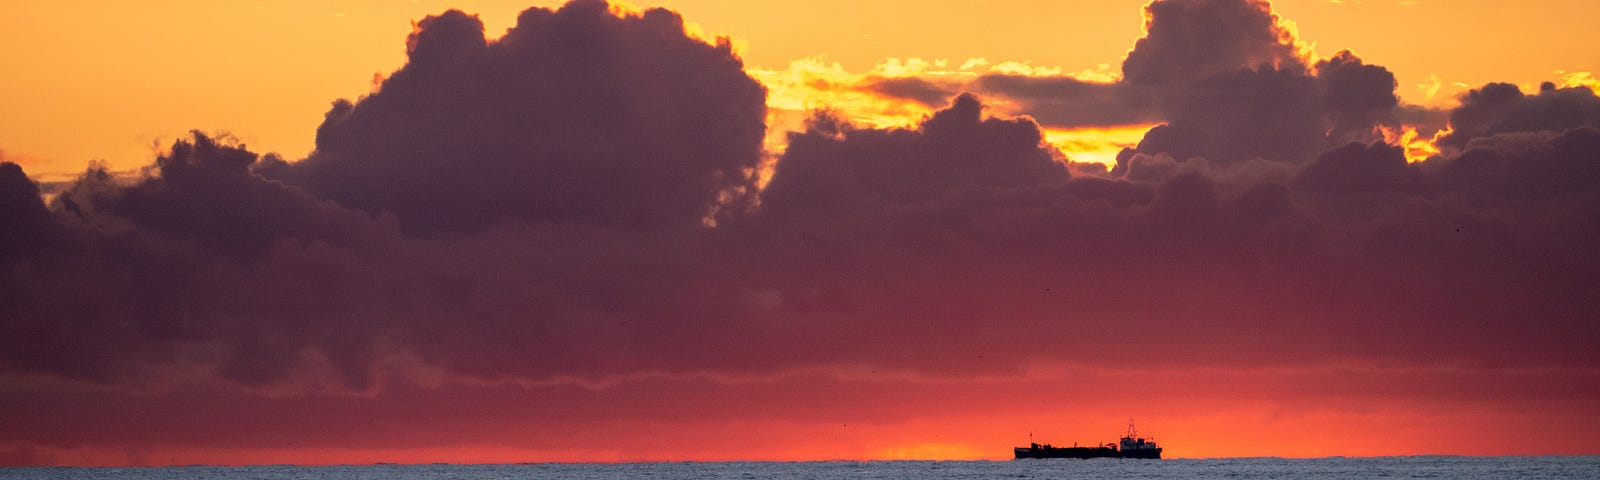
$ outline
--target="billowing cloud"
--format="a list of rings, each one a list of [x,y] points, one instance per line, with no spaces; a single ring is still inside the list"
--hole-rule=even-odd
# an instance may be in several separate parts
[[[1349,50],[1319,61],[1297,37],[1291,24],[1279,18],[1264,0],[1165,0],[1146,6],[1146,34],[1124,58],[1121,78],[1087,72],[1064,74],[1058,69],[1016,68],[970,60],[956,68],[952,62],[896,61],[878,65],[873,74],[851,76],[835,64],[829,69],[791,67],[782,96],[809,98],[844,109],[839,116],[876,127],[908,126],[944,99],[964,90],[985,96],[1000,114],[1029,116],[1052,133],[1050,142],[1073,156],[1098,160],[1123,147],[1098,134],[1108,130],[1161,124],[1127,153],[1165,154],[1181,160],[1203,156],[1214,163],[1234,163],[1256,158],[1297,163],[1309,162],[1319,150],[1351,141],[1368,142],[1383,138],[1382,129],[1401,133],[1403,120],[1431,134],[1444,126],[1433,121],[1439,112],[1400,105],[1393,74],[1381,66],[1367,64]],[[1073,130],[1085,131],[1076,140],[1069,136]]]
[[[936,202],[962,188],[1021,187],[1065,182],[1068,177],[1065,167],[1052,158],[1036,125],[1030,121],[983,118],[983,106],[975,96],[961,95],[951,106],[928,117],[917,129],[876,130],[855,128],[837,119],[824,116],[815,118],[807,132],[792,135],[773,181],[763,193],[763,212],[767,215],[782,215],[799,210],[822,209],[829,215],[864,213],[891,206]]]
[[[1181,89],[1196,80],[1231,72],[1242,68],[1251,69],[1264,66],[1276,70],[1302,72],[1306,70],[1305,53],[1298,51],[1293,31],[1285,27],[1265,0],[1157,0],[1145,7],[1145,37],[1137,41],[1122,65],[1124,80],[1135,85]]]
[[[0,234],[0,269],[7,267],[11,262],[30,252],[44,247],[51,221],[41,197],[38,185],[26,175],[18,163],[0,162],[0,226],[6,227]]]
[[[1394,113],[1399,105],[1399,99],[1395,93],[1397,83],[1393,74],[1383,67],[1366,64],[1349,50],[1342,50],[1332,57],[1316,63],[1317,77],[1332,128],[1327,134],[1331,141],[1353,141],[1372,140],[1373,127],[1379,125],[1393,125],[1396,119]]]
[[[1120,157],[1125,161],[1132,153],[1167,154],[1180,160],[1202,156],[1214,163],[1234,163],[1257,158],[1298,163],[1309,161],[1320,149],[1349,141],[1370,141],[1380,137],[1375,127],[1393,125],[1398,101],[1394,76],[1382,66],[1368,65],[1348,50],[1313,63],[1291,28],[1286,27],[1265,1],[1235,0],[1164,0],[1146,6],[1147,32],[1123,62],[1125,85],[1140,89],[1160,103],[1166,124],[1151,130],[1137,147]]]
[[[863,116],[860,100],[846,103],[853,108],[840,115],[875,126],[905,126],[943,98],[962,90],[984,95],[1005,115],[1028,115],[1052,133],[1050,142],[1073,156],[1104,161],[1123,144],[1112,144],[1096,132],[1136,126],[1146,129],[1162,123],[1126,153],[1166,154],[1180,160],[1203,156],[1214,163],[1235,163],[1256,158],[1297,163],[1309,162],[1319,150],[1351,141],[1369,142],[1383,137],[1377,126],[1399,133],[1400,106],[1393,74],[1381,66],[1366,64],[1349,50],[1319,61],[1298,39],[1291,24],[1277,17],[1267,2],[1248,0],[1170,0],[1153,2],[1146,7],[1146,36],[1138,41],[1122,63],[1122,78],[1097,78],[1088,72],[1064,75],[1057,69],[979,69],[987,63],[968,60],[957,69],[946,63],[909,62],[918,68],[902,68],[898,61],[877,68],[911,76],[896,77],[870,75],[854,78],[838,69],[789,71],[795,75],[812,75],[819,81],[793,82],[821,92],[850,92],[889,100],[877,104],[895,107]],[[1071,130],[1086,130],[1077,140],[1069,137]]]
[[[1369,145],[1353,143],[1323,153],[1313,162],[1306,166],[1298,180],[1303,188],[1312,191],[1346,194],[1380,191],[1413,191],[1420,187],[1420,175],[1416,168],[1409,165],[1402,149],[1385,143],[1376,142]]]
[[[118,384],[171,382],[175,371],[192,371],[259,388],[307,385],[364,391],[389,372],[384,365],[418,358],[457,374],[487,377],[593,375],[651,368],[676,350],[625,356],[631,341],[665,341],[698,327],[661,322],[671,304],[622,298],[671,281],[643,274],[632,261],[599,265],[629,249],[648,253],[647,264],[678,263],[676,276],[691,276],[698,268],[682,247],[654,251],[679,233],[626,233],[630,228],[701,229],[703,221],[749,209],[763,126],[763,88],[743,74],[728,45],[707,45],[685,35],[680,17],[664,10],[619,16],[602,2],[578,1],[556,11],[530,8],[506,36],[490,44],[476,18],[454,10],[423,20],[408,42],[411,61],[360,102],[338,102],[318,132],[319,150],[310,158],[292,163],[271,155],[264,158],[233,141],[197,133],[161,154],[147,176],[126,183],[93,166],[44,211],[37,187],[15,164],[4,167],[6,204],[7,262],[26,265],[6,270],[5,371]],[[669,295],[693,319],[712,303],[691,303],[691,295],[716,296],[724,285],[708,278]],[[660,326],[659,336],[614,336],[629,323]],[[419,238],[482,230],[502,231],[451,242]],[[64,230],[60,245],[40,245],[40,231]],[[519,267],[506,264],[506,253],[535,248]]]
[[[481,229],[506,219],[636,226],[684,225],[744,211],[753,195],[765,126],[765,89],[746,75],[727,41],[713,46],[687,36],[678,14],[657,8],[635,15],[612,15],[604,1],[580,0],[556,10],[528,9],[504,36],[492,42],[485,38],[480,20],[456,10],[422,20],[408,40],[409,63],[385,79],[377,91],[355,102],[338,101],[317,132],[317,152],[285,173],[282,179],[345,205],[375,213],[392,211],[409,231],[427,232]]]
[[[301,350],[318,346],[340,373],[338,383],[359,387],[370,382],[366,341],[330,348],[333,336],[364,337],[373,325],[350,321],[349,310],[359,308],[359,297],[335,287],[352,251],[378,252],[394,226],[248,173],[258,155],[196,132],[191,140],[181,140],[156,160],[154,175],[127,186],[116,184],[105,170],[93,167],[55,201],[51,225],[66,237],[53,249],[26,249],[29,267],[5,278],[10,292],[4,329],[8,369],[99,381],[150,379],[159,370],[191,362],[217,371],[222,377],[250,384],[278,381],[298,364]]]
[[[1502,133],[1531,132],[1558,132],[1566,129],[1584,127],[1600,127],[1600,99],[1592,89],[1584,87],[1557,88],[1553,83],[1545,82],[1535,95],[1527,95],[1514,85],[1506,83],[1491,83],[1468,92],[1461,97],[1461,105],[1450,112],[1448,121],[1454,131],[1440,140],[1440,144],[1457,148],[1465,147],[1472,139],[1486,137]]]
[[[1448,187],[1465,191],[1487,191],[1518,198],[1555,201],[1573,195],[1577,207],[1594,207],[1584,204],[1584,195],[1594,191],[1600,180],[1600,134],[1593,128],[1578,128],[1559,133],[1548,131],[1529,133],[1499,134],[1472,142],[1465,153],[1444,162],[1439,173]]]
[[[1193,83],[1186,93],[1169,97],[1167,109],[1168,123],[1149,132],[1136,149],[1140,153],[1165,153],[1180,159],[1203,157],[1215,162],[1234,163],[1256,158],[1297,161],[1315,153],[1325,142],[1325,118],[1321,113],[1320,95],[1313,78],[1293,71],[1263,68],[1238,70],[1214,75]]]

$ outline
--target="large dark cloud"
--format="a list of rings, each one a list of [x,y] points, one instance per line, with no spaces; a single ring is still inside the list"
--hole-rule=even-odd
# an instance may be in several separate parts
[[[1468,92],[1461,97],[1461,105],[1450,111],[1449,122],[1454,131],[1440,140],[1441,145],[1457,148],[1465,147],[1471,140],[1502,133],[1531,132],[1558,132],[1566,129],[1582,127],[1600,127],[1600,99],[1593,90],[1583,87],[1557,88],[1547,81],[1535,95],[1526,95],[1517,86],[1506,83],[1491,83]]]
[[[1420,187],[1421,178],[1416,168],[1408,164],[1402,148],[1378,142],[1367,145],[1352,143],[1322,153],[1316,160],[1305,167],[1298,180],[1305,190],[1343,194],[1353,194],[1378,191],[1412,191]]]
[[[478,18],[454,10],[421,21],[407,43],[410,62],[384,80],[378,91],[355,102],[338,101],[317,132],[317,152],[281,176],[314,193],[369,212],[394,212],[409,231],[427,232],[481,229],[506,219],[639,226],[693,225],[706,218],[743,212],[752,197],[764,130],[765,89],[746,75],[727,42],[711,46],[687,36],[678,14],[657,8],[636,16],[614,16],[603,1],[579,0],[554,11],[536,8],[525,11],[503,37],[490,43]]]
[[[1394,75],[1382,66],[1366,64],[1349,50],[1342,50],[1333,57],[1318,62],[1316,66],[1318,83],[1323,95],[1323,102],[1331,123],[1331,129],[1327,135],[1332,141],[1353,141],[1370,140],[1374,125],[1394,125],[1395,111],[1399,106],[1399,99],[1394,92],[1397,84]]]
[[[64,231],[53,256],[27,254],[36,267],[8,270],[7,369],[114,383],[158,376],[161,366],[180,362],[250,386],[312,381],[361,390],[404,372],[395,363],[416,362],[474,378],[599,377],[652,370],[741,372],[858,365],[945,372],[1013,371],[1034,357],[1093,362],[1123,347],[1120,324],[1144,324],[1149,344],[1177,352],[1168,361],[1239,364],[1355,358],[1473,360],[1483,352],[1443,345],[1398,350],[1410,335],[1441,329],[1552,343],[1548,352],[1580,352],[1588,337],[1542,337],[1548,329],[1510,330],[1487,314],[1515,304],[1549,314],[1548,324],[1571,324],[1589,303],[1550,280],[1594,269],[1593,249],[1576,247],[1593,232],[1593,132],[1493,135],[1463,152],[1415,167],[1383,143],[1353,143],[1323,151],[1323,127],[1380,122],[1393,103],[1390,75],[1345,53],[1319,64],[1317,74],[1271,66],[1225,70],[1193,81],[1168,109],[1172,123],[1156,129],[1133,158],[1117,178],[1072,177],[1031,120],[990,117],[976,96],[962,95],[912,129],[861,128],[822,114],[790,139],[753,216],[730,216],[716,229],[698,223],[717,200],[752,194],[700,174],[755,161],[718,154],[753,149],[743,133],[713,134],[711,125],[759,112],[760,86],[747,83],[727,49],[690,41],[669,12],[619,18],[595,3],[579,2],[558,11],[530,10],[504,40],[487,44],[476,19],[454,11],[422,22],[411,42],[412,60],[372,96],[332,111],[314,158],[292,163],[199,133],[158,156],[150,176],[126,185],[93,168],[43,212],[35,185],[12,166],[3,169],[8,232]],[[1482,288],[1496,281],[1490,273],[1531,286],[1491,308],[1465,290],[1433,290],[1435,284]],[[720,68],[650,70],[650,54],[670,54]],[[683,99],[662,86],[707,82],[706,74],[743,88],[689,90]],[[605,193],[573,208],[526,202],[538,190],[560,190],[564,203]],[[1510,363],[1563,364],[1562,358],[1502,345],[1525,356],[1491,356]],[[1565,267],[1519,256],[1535,249],[1564,248]],[[1307,157],[1304,165],[1251,161],[1284,152]],[[673,102],[691,103],[729,109],[726,118]],[[592,175],[569,169],[602,164],[620,168]],[[1397,288],[1434,302],[1425,306],[1405,303]],[[590,89],[581,80],[595,72],[614,73]],[[666,115],[686,108],[703,123]],[[1394,279],[1379,274],[1395,264],[1406,270]],[[544,81],[511,82],[514,72]],[[1040,350],[1052,341],[1074,348]]]
[[[1073,179],[1038,146],[1037,130],[1029,122],[984,118],[976,98],[963,97],[913,131],[851,128],[821,119],[786,153],[760,217],[714,229],[662,233],[588,226],[524,225],[451,240],[348,241],[349,234],[273,224],[271,211],[219,204],[276,227],[271,248],[238,250],[205,231],[225,231],[228,223],[186,222],[183,228],[115,201],[205,194],[186,174],[241,192],[266,191],[264,203],[321,206],[350,225],[375,223],[248,174],[249,152],[201,137],[177,144],[155,176],[94,205],[101,226],[119,218],[135,228],[86,237],[87,251],[43,276],[11,276],[28,301],[10,305],[10,367],[106,381],[131,378],[116,365],[212,360],[223,377],[251,384],[282,382],[326,354],[343,385],[363,389],[384,367],[375,347],[398,349],[455,374],[485,378],[587,376],[658,370],[743,372],[858,365],[932,372],[1012,371],[1032,358],[1092,360],[1115,357],[1127,324],[1148,328],[1140,342],[1174,356],[1150,361],[1213,364],[1296,363],[1351,357],[1385,361],[1481,361],[1525,365],[1563,365],[1583,358],[1593,338],[1555,333],[1583,322],[1591,301],[1566,281],[1595,271],[1593,179],[1596,132],[1581,130],[1554,137],[1500,137],[1495,152],[1479,148],[1434,168],[1409,168],[1393,146],[1355,144],[1328,152],[1293,179],[1278,181],[1196,161],[1126,180]],[[1407,343],[1432,331],[1447,331],[1468,345]],[[1502,316],[1523,307],[1542,315],[1536,326],[1505,323]],[[63,312],[48,307],[70,301],[80,287],[104,293]],[[1517,285],[1487,305],[1479,294],[1502,280]],[[220,343],[220,352],[185,357],[185,348]],[[1509,165],[1535,166],[1533,174],[1512,178]],[[1536,218],[1506,214],[1526,207],[1544,210]],[[208,202],[168,202],[204,212]],[[1321,333],[1313,339],[1295,334],[1308,327]],[[1067,351],[1032,348],[1070,344]]]
[[[257,257],[275,241],[290,239],[366,247],[372,240],[362,227],[368,215],[343,210],[326,201],[315,199],[300,191],[252,174],[250,168],[260,157],[243,146],[223,143],[196,131],[191,139],[178,141],[155,161],[156,175],[123,190],[114,198],[90,198],[80,202],[76,191],[65,194],[63,203],[81,209],[88,205],[97,211],[123,218],[154,231],[196,241],[211,249],[242,257]]]
[[[1146,36],[1137,41],[1122,65],[1124,80],[1135,85],[1167,87],[1181,89],[1195,80],[1244,68],[1252,69],[1261,66],[1301,73],[1307,67],[1296,51],[1292,34],[1280,26],[1278,19],[1266,0],[1157,0],[1145,6]]]
[[[1382,66],[1368,64],[1348,50],[1317,61],[1282,24],[1267,2],[1256,0],[1160,0],[1146,6],[1146,36],[1138,41],[1122,63],[1123,78],[1114,82],[1088,81],[1068,75],[1031,75],[990,72],[967,81],[869,77],[853,85],[826,85],[935,106],[964,88],[1007,103],[1010,112],[1029,115],[1047,128],[1104,127],[1164,123],[1170,125],[1138,151],[1147,154],[1167,153],[1180,159],[1203,155],[1215,162],[1231,163],[1254,158],[1299,162],[1309,160],[1318,149],[1351,141],[1367,142],[1379,138],[1373,126],[1395,126],[1399,106],[1394,75]],[[1262,132],[1251,138],[1228,132]]]
[[[1312,73],[1290,30],[1283,28],[1267,2],[1260,0],[1158,0],[1145,6],[1146,33],[1129,52],[1122,65],[1123,78],[1116,82],[1091,82],[1068,76],[1036,76],[1000,73],[984,74],[961,87],[1018,104],[1016,110],[1030,115],[1046,126],[1059,128],[1120,126],[1164,120],[1174,123],[1194,121],[1195,117],[1270,118],[1262,124],[1278,124],[1286,114],[1272,109],[1303,109],[1306,100],[1292,95],[1298,86],[1245,78],[1249,72],[1280,72],[1280,77],[1304,77]],[[953,94],[951,85],[933,85],[919,79],[895,79],[893,83],[871,78],[852,88],[889,97],[907,98],[914,88],[918,102],[930,105],[940,96]],[[1188,143],[1234,144],[1236,139],[1206,138],[1206,131],[1194,130],[1184,135],[1196,138]],[[1320,109],[1297,116],[1321,121]],[[1248,129],[1256,125],[1221,125],[1215,129]],[[1199,124],[1179,127],[1184,130],[1208,128]],[[1208,152],[1221,157],[1231,152]],[[1354,73],[1333,81],[1342,83]],[[1294,124],[1307,123],[1296,117]],[[1305,154],[1297,150],[1286,153]]]
[[[915,130],[861,130],[826,116],[814,118],[808,131],[790,136],[786,153],[779,161],[777,174],[763,193],[763,211],[768,215],[783,215],[801,210],[822,209],[829,215],[847,214],[909,204],[936,202],[959,188],[1016,187],[1061,183],[1068,179],[1067,171],[1043,146],[1041,133],[1032,121],[983,118],[983,106],[976,97],[964,94],[956,98],[949,108],[934,113]]]
[[[1446,187],[1473,192],[1492,192],[1514,197],[1537,199],[1555,199],[1572,196],[1581,201],[1600,184],[1600,134],[1593,128],[1580,128],[1559,133],[1551,132],[1500,134],[1473,142],[1467,152],[1443,162],[1439,174]]]
[[[840,213],[791,223],[803,243],[783,250],[798,260],[788,271],[817,271],[807,279],[842,284],[901,306],[876,310],[862,294],[834,293],[831,317],[853,319],[851,325],[885,322],[908,342],[927,342],[955,352],[973,348],[920,337],[999,323],[1028,333],[1027,339],[1000,332],[971,342],[1011,345],[1060,344],[1084,356],[1110,355],[1117,326],[1141,325],[1145,345],[1195,362],[1253,362],[1221,352],[1234,347],[1291,364],[1316,357],[1517,364],[1563,363],[1562,355],[1579,354],[1594,338],[1559,338],[1555,331],[1580,325],[1593,302],[1575,294],[1576,275],[1596,269],[1595,247],[1579,247],[1596,229],[1594,193],[1592,131],[1575,131],[1559,137],[1501,138],[1503,153],[1482,149],[1420,166],[1409,165],[1399,146],[1352,143],[1322,152],[1302,167],[1257,162],[1173,161],[1141,156],[1152,164],[1117,181],[1084,179],[998,188],[942,189],[946,202],[841,202],[841,198],[859,198],[927,184],[916,175],[860,175],[875,181],[858,184],[848,172],[895,159],[931,163],[962,162],[982,157],[948,146],[915,156],[880,147],[891,137],[909,145],[929,139],[906,131],[853,131],[824,123],[795,138],[764,199],[776,218],[805,206]],[[1282,77],[1304,85],[1300,97],[1312,109],[1324,101],[1312,78],[1267,68],[1238,74]],[[1524,328],[1509,316],[1519,309],[1540,312],[1540,327]],[[1507,296],[1493,301],[1475,298],[1499,282],[1514,283]],[[1454,343],[1415,345],[1412,340],[1444,331]],[[1311,155],[1325,139],[1317,134],[1300,147]],[[1317,341],[1291,339],[1306,329],[1317,331]],[[1551,341],[1560,354],[1525,345]],[[780,298],[819,298],[796,289]],[[1393,83],[1377,82],[1374,91],[1390,92]],[[1524,196],[1544,191],[1536,207]],[[1562,262],[1550,261],[1549,250],[1562,251]],[[939,266],[936,274],[919,268],[929,262]],[[1500,172],[1511,164],[1531,172]]]
[[[618,17],[603,2],[577,1],[557,11],[530,8],[504,38],[490,44],[475,17],[453,11],[423,20],[409,40],[410,62],[360,102],[337,104],[320,130],[318,152],[298,163],[256,154],[231,141],[197,133],[158,156],[147,177],[127,182],[93,166],[45,212],[36,186],[12,166],[4,168],[5,221],[20,248],[5,250],[7,262],[28,256],[37,267],[4,272],[4,370],[110,383],[157,383],[174,368],[189,368],[255,387],[305,383],[358,390],[372,387],[389,359],[415,357],[453,372],[484,377],[586,375],[713,363],[660,361],[680,354],[727,289],[692,259],[703,240],[672,241],[673,235],[695,235],[705,218],[731,218],[750,206],[763,129],[764,89],[746,76],[727,44],[709,45],[687,37],[678,15],[662,10]],[[53,224],[65,229],[64,254],[46,257],[31,249]],[[741,296],[715,318],[743,319]],[[400,234],[395,223],[414,234],[455,239],[434,241]],[[663,227],[659,233],[625,233],[635,227]],[[660,276],[637,270],[644,265],[660,265]]]
[[[1123,62],[1125,88],[1155,100],[1166,124],[1151,131],[1135,148],[1120,157],[1124,164],[1134,153],[1170,155],[1180,160],[1201,156],[1214,163],[1231,164],[1257,158],[1298,163],[1311,160],[1322,148],[1350,141],[1370,141],[1379,137],[1373,127],[1392,124],[1398,103],[1393,75],[1381,66],[1368,65],[1347,50],[1308,66],[1291,32],[1283,28],[1267,2],[1248,0],[1163,0],[1146,6],[1147,32]]]
[[[342,265],[357,256],[377,253],[394,233],[392,225],[249,173],[258,156],[242,147],[196,133],[157,158],[152,176],[121,186],[103,168],[93,167],[56,199],[54,215],[64,238],[54,255],[33,255],[37,267],[28,273],[6,277],[5,355],[14,369],[104,381],[122,378],[147,378],[144,369],[176,362],[212,363],[223,377],[251,384],[277,380],[296,366],[302,350],[316,344],[326,348],[333,335],[354,338],[371,335],[370,324],[349,321],[353,311],[372,307],[351,291],[335,288],[345,274]],[[364,341],[321,350],[352,386],[366,385],[369,358]],[[208,345],[220,349],[200,355],[195,349]]]
[[[6,268],[13,262],[44,246],[52,222],[41,198],[38,185],[28,177],[19,165],[9,162],[0,162],[0,269]]]
[[[1325,118],[1321,114],[1320,95],[1313,78],[1296,72],[1266,68],[1236,70],[1211,76],[1193,83],[1184,95],[1171,97],[1167,111],[1168,123],[1148,133],[1135,149],[1142,153],[1165,153],[1180,159],[1203,157],[1214,162],[1235,163],[1255,158],[1296,161],[1314,154],[1325,142]]]
[[[991,72],[967,81],[946,80],[937,82],[915,77],[893,78],[868,77],[852,85],[822,85],[827,88],[843,88],[935,106],[962,89],[1012,103],[1012,111],[1028,114],[1047,127],[1062,128],[1123,126],[1215,115],[1239,118],[1284,117],[1271,109],[1287,101],[1283,109],[1302,108],[1305,99],[1284,96],[1298,85],[1269,85],[1243,78],[1249,72],[1280,72],[1286,77],[1311,76],[1311,67],[1291,31],[1285,28],[1264,0],[1157,0],[1145,6],[1146,33],[1129,52],[1122,65],[1123,78],[1114,82],[1097,82],[1064,75],[1031,75]],[[1351,94],[1367,100],[1362,86],[1341,86],[1330,99],[1343,102]],[[1197,130],[1186,133],[1196,143],[1232,144],[1234,140],[1205,138],[1206,132]],[[1322,122],[1321,108],[1297,116]],[[1341,84],[1355,79],[1359,74],[1348,73],[1330,81]],[[1360,60],[1344,53],[1337,68],[1348,62],[1360,66]],[[1247,129],[1255,125],[1224,125],[1216,129]],[[1202,125],[1190,125],[1181,129],[1206,128]],[[1382,93],[1393,93],[1392,85]],[[1296,117],[1295,124],[1307,123]]]

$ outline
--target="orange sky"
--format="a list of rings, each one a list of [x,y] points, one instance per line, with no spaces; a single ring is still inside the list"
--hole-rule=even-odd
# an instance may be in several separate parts
[[[293,160],[310,151],[315,128],[332,99],[354,97],[369,91],[374,74],[387,74],[405,61],[400,39],[411,30],[410,21],[453,7],[481,15],[492,37],[505,30],[524,7],[560,5],[554,0],[371,1],[159,0],[148,2],[5,2],[0,5],[0,51],[5,51],[6,72],[0,75],[0,151],[39,178],[79,173],[89,160],[102,159],[119,169],[147,164],[155,148],[193,129],[231,132],[259,151],[276,151]],[[1072,73],[1109,66],[1113,72],[1140,31],[1139,0],[1068,2],[1045,0],[960,0],[932,2],[813,0],[794,2],[730,2],[718,0],[675,0],[662,3],[710,33],[733,36],[749,67],[781,71],[794,61],[823,55],[852,72],[866,72],[885,58],[1015,61]],[[1595,71],[1600,45],[1588,36],[1600,5],[1586,0],[1503,2],[1491,0],[1352,1],[1286,0],[1273,4],[1323,56],[1345,47],[1396,73],[1401,99],[1414,103],[1445,103],[1465,86],[1504,80],[1526,85],[1560,78],[1560,72]],[[1436,76],[1442,87],[1432,100],[1420,88]]]
[[[58,287],[73,299],[77,280],[136,305],[143,272],[218,281],[218,297],[158,290],[185,303],[149,314],[176,324],[136,325],[154,347],[108,373],[55,357],[56,334],[105,340],[137,322],[97,317],[56,330],[36,325],[41,365],[59,360],[65,374],[7,357],[18,369],[0,373],[0,429],[27,442],[0,440],[0,463],[85,465],[301,463],[888,459],[1004,459],[1029,437],[1058,444],[1110,442],[1131,416],[1174,457],[1455,454],[1478,455],[1600,453],[1600,371],[1590,362],[1593,331],[1567,332],[1588,298],[1569,280],[1589,273],[1582,226],[1562,221],[1582,199],[1534,214],[1445,210],[1474,202],[1421,196],[1368,219],[1366,191],[1336,201],[1308,181],[1259,190],[1248,167],[1287,177],[1288,166],[1218,162],[1214,183],[1074,177],[1085,196],[1036,200],[1028,188],[952,188],[941,212],[896,205],[880,217],[763,217],[740,228],[685,230],[528,218],[471,231],[417,234],[403,213],[362,211],[293,187],[290,207],[266,209],[271,226],[227,223],[239,212],[156,218],[150,233],[126,234],[121,222],[80,222],[94,256],[39,275],[19,267],[14,285]],[[519,10],[561,1],[157,0],[146,2],[0,2],[0,153],[38,180],[65,180],[100,159],[116,170],[143,168],[191,129],[230,132],[257,154],[276,151],[292,161],[307,156],[333,100],[362,96],[408,60],[404,40],[417,19],[454,7],[480,15],[492,40],[508,28]],[[918,128],[936,105],[814,86],[883,77],[942,80],[993,71],[1110,81],[1141,31],[1140,1],[1013,0],[748,2],[677,0],[661,2],[707,33],[731,36],[749,75],[769,88],[769,150],[814,107],[831,107],[867,126]],[[1322,57],[1347,48],[1395,73],[1402,102],[1441,108],[1487,82],[1593,84],[1600,48],[1591,38],[1600,3],[1589,0],[1506,2],[1487,0],[1279,0],[1274,7]],[[1110,163],[1118,148],[1143,139],[1148,123],[1064,130],[973,115],[965,129],[1024,133],[1026,156],[1039,136],[1080,161]],[[1219,213],[1214,224],[1185,222],[1246,203],[1307,212],[1238,240],[1212,231],[1249,223]],[[486,312],[479,331],[459,336],[429,302]],[[192,308],[239,337],[184,337]],[[1579,266],[1535,256],[1534,265],[1497,263],[1504,244],[1519,256],[1549,246]],[[228,256],[255,231],[284,225],[249,262]],[[102,277],[97,269],[122,267],[118,241],[151,242],[154,253]],[[1030,112],[1002,100],[986,106],[1003,118]],[[265,373],[228,371],[239,358],[266,364]],[[48,214],[76,222],[86,214],[58,204]],[[338,207],[322,224],[292,223]],[[960,203],[993,192],[994,204]]]

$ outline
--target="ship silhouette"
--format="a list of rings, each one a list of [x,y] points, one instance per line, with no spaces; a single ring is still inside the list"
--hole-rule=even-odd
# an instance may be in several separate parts
[[[1126,434],[1120,438],[1118,443],[1108,443],[1090,447],[1081,446],[1063,447],[1056,447],[1049,444],[1030,443],[1029,447],[1014,447],[1015,459],[1055,458],[1074,458],[1078,459],[1105,458],[1158,459],[1163,449],[1151,438],[1139,436],[1131,419]]]

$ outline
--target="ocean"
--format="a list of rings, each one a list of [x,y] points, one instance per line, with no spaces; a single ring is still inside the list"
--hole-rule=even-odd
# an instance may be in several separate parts
[[[403,465],[301,466],[284,465],[229,467],[207,466],[114,468],[42,467],[0,468],[0,479],[32,480],[115,479],[365,480],[420,479],[503,480],[542,479],[769,479],[1016,479],[1021,478],[1085,480],[1108,479],[1434,479],[1600,479],[1600,456],[1465,457],[1461,456],[1386,457],[1297,459],[1267,458],[1140,460],[1099,459],[1087,460],[1060,459],[1003,461],[835,461],[813,462],[702,462],[609,464]]]

